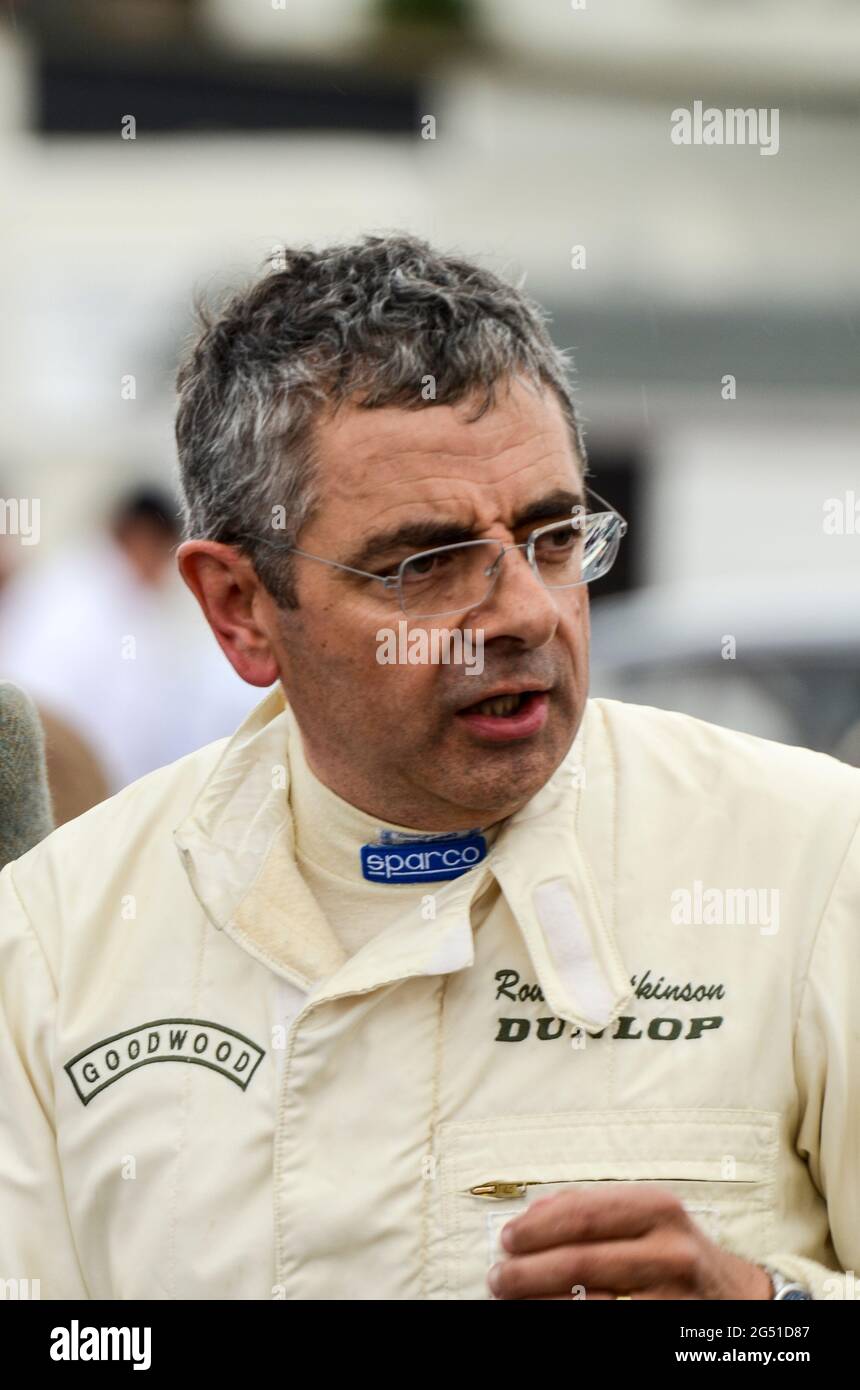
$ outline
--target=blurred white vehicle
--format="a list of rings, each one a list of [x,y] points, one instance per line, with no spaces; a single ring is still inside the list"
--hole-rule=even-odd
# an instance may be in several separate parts
[[[594,601],[592,618],[592,693],[683,712],[730,728],[832,754],[860,767],[860,562],[856,575],[797,572],[797,576],[731,576],[646,589]]]

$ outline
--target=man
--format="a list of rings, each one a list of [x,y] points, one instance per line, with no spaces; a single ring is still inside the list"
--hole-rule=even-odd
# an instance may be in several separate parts
[[[611,565],[625,523],[585,488],[585,458],[564,367],[535,306],[492,274],[397,235],[318,252],[301,250],[208,322],[181,369],[177,435],[187,526],[178,562],[229,662],[253,686],[277,685],[234,735],[151,774],[48,838],[0,875],[4,1009],[0,1103],[0,1275],[41,1280],[42,1297],[417,1299],[844,1297],[860,1255],[857,997],[860,776],[837,762],[647,708],[588,699],[588,583]],[[423,660],[442,629],[482,661]]]
[[[173,497],[146,484],[124,492],[90,535],[61,546],[56,554],[22,572],[0,611],[0,673],[29,691],[46,726],[48,763],[58,823],[80,813],[150,771],[233,730],[254,705],[254,695],[221,658],[199,618],[198,608],[175,569],[175,549],[181,535]],[[67,790],[70,773],[80,770],[74,795]]]

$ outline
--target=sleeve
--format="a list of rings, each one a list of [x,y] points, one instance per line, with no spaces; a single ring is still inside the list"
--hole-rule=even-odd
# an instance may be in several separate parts
[[[88,1299],[68,1217],[53,1120],[54,1098],[51,1058],[57,996],[45,958],[16,889],[10,864],[0,874],[0,1281],[5,1296],[50,1299]]]
[[[838,1271],[789,1251],[773,1253],[761,1261],[806,1285],[816,1299],[860,1299],[860,1009],[860,829],[853,837],[817,932],[800,1001],[795,1038],[795,1064],[802,1114],[797,1137],[797,1149],[806,1159],[814,1182],[826,1201],[831,1240],[839,1267]]]

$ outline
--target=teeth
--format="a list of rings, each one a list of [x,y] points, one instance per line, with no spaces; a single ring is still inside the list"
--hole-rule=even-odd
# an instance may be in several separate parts
[[[522,701],[522,694],[512,694],[493,698],[485,700],[476,706],[477,713],[499,716],[510,715],[518,709]]]

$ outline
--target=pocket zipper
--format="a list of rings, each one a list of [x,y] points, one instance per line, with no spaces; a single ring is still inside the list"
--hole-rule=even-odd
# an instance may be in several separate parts
[[[486,1200],[510,1200],[526,1197],[527,1189],[536,1186],[560,1186],[571,1185],[577,1180],[558,1179],[556,1180],[537,1180],[511,1181],[493,1180],[476,1185],[467,1190],[469,1195]],[[676,1183],[689,1182],[690,1186],[698,1186],[701,1180],[674,1179]],[[604,1179],[599,1181],[606,1182],[614,1181],[631,1182],[635,1180],[626,1179]],[[751,1184],[755,1179],[741,1179],[737,1182]],[[591,1180],[578,1180],[587,1185]],[[656,1181],[650,1178],[642,1181]],[[704,1209],[710,1210],[709,1204]]]
[[[501,1181],[497,1180],[479,1184],[469,1189],[469,1195],[492,1200],[500,1200],[524,1197],[528,1188],[537,1185],[562,1185],[567,1180],[531,1180],[519,1182]]]

